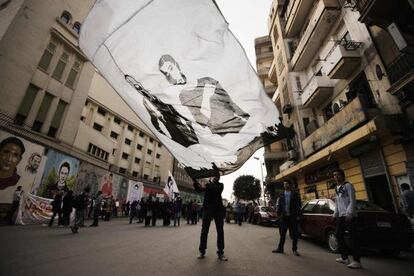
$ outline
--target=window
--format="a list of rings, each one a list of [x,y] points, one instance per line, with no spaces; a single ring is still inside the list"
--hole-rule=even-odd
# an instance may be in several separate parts
[[[61,100],[59,100],[59,102],[53,118],[47,134],[50,137],[55,137],[58,129],[59,129],[61,123],[67,104],[67,103]]]
[[[90,103],[89,102],[87,99],[85,102],[85,106],[86,106]]]
[[[120,169],[119,167],[119,173],[124,174],[126,173],[126,169],[121,167]]]
[[[111,131],[110,136],[111,137],[115,139],[117,139],[119,135],[119,134],[113,131]]]
[[[45,95],[42,101],[41,105],[39,109],[35,120],[32,127],[32,130],[39,132],[40,132],[43,125],[45,119],[50,108],[51,103],[54,97],[50,94],[49,93],[45,93]]]
[[[129,131],[133,132],[131,131],[133,131],[133,127],[131,125],[127,125],[129,126],[127,127]]]
[[[162,146],[162,144],[160,143],[158,143],[158,147],[161,148]]]
[[[85,116],[81,116],[81,118],[80,118],[82,122],[84,122],[86,118]]]
[[[89,153],[97,157],[106,161],[108,160],[109,153],[102,149],[91,143],[89,143],[88,149],[88,153]]]
[[[160,159],[160,154],[156,154],[156,158],[159,159]]]
[[[71,14],[67,11],[64,11],[61,15],[60,19],[66,24],[69,24],[70,23],[72,18]]]
[[[142,148],[143,146],[139,144],[137,144],[137,148],[138,150],[142,150]]]
[[[138,172],[137,171],[133,171],[132,174],[133,177],[138,177]]]
[[[93,127],[94,129],[100,132],[101,130],[102,132],[103,126],[99,125],[101,124],[95,123],[94,122]]]
[[[79,60],[75,60],[71,68],[66,81],[65,85],[70,88],[74,88],[75,82],[79,73],[81,65],[81,63]]]
[[[130,139],[126,138],[125,137],[125,142],[124,140],[125,144],[130,145],[131,145],[131,141],[132,142]]]
[[[64,52],[63,52],[56,66],[52,75],[52,77],[60,81],[61,79],[65,69],[68,62],[69,57],[68,53]]]
[[[149,142],[152,143],[154,142],[153,138],[149,138]]]
[[[75,22],[73,26],[73,28],[72,28],[75,33],[80,34],[81,24],[79,22]]]
[[[118,117],[114,117],[114,122],[119,125],[120,125],[121,121]]]
[[[302,213],[310,213],[314,212],[312,210],[316,204],[316,201],[312,201],[307,204],[305,206],[302,211],[304,212]]]
[[[57,47],[57,45],[50,41],[42,56],[39,62],[38,67],[44,70],[44,71],[48,71],[49,66],[54,55]]]
[[[129,156],[130,155],[124,152],[122,154],[122,159],[128,160]]]
[[[148,148],[147,152],[150,156],[152,154],[152,150],[149,150]]]
[[[112,155],[115,155],[116,151],[116,149],[113,149],[112,151]]]
[[[140,137],[144,137],[144,133],[140,132],[139,135]]]
[[[106,112],[103,108],[99,107],[98,108],[97,112],[103,116],[107,115],[106,114]]]
[[[36,96],[39,89],[35,86],[31,84],[30,84],[22,101],[20,104],[18,111],[15,118],[14,123],[18,125],[23,125],[23,124],[31,109],[31,108]]]
[[[146,181],[149,177],[149,175],[145,174],[144,173],[144,178]]]
[[[135,157],[137,158],[135,158],[135,163],[138,164],[140,163],[140,158]]]

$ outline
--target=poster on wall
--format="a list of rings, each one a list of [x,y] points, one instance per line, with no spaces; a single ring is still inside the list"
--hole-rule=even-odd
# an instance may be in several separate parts
[[[143,195],[144,186],[142,182],[135,181],[131,180],[129,180],[129,184],[127,200],[128,201],[131,203],[134,201],[140,201]]]
[[[77,194],[81,193],[86,187],[90,187],[90,193],[92,196],[96,195],[100,188],[101,182],[103,178],[104,180],[107,174],[107,171],[103,169],[86,162],[81,162],[76,180],[76,184],[74,192]]]
[[[42,174],[41,166],[43,158],[44,147],[31,142],[2,130],[0,130],[0,203],[11,203],[13,198],[13,192],[16,190],[17,186],[22,186],[22,190],[26,193],[30,192],[37,176]]]
[[[75,189],[76,177],[78,172],[79,166],[79,161],[75,158],[68,156],[53,150],[49,149],[46,154],[47,160],[43,173],[42,180],[40,186],[37,191],[37,195],[46,198],[53,198],[56,193]]]
[[[128,192],[128,179],[120,175],[114,174],[110,172],[108,172],[102,176],[101,179],[99,188],[102,192],[103,197],[108,198],[112,196],[114,200],[115,199],[118,199],[121,203],[126,201],[127,196]]]

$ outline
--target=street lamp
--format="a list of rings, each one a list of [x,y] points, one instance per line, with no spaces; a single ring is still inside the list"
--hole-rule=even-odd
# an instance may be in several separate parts
[[[260,162],[261,178],[261,197],[263,201],[265,206],[266,206],[266,202],[264,196],[264,189],[263,172],[263,168],[262,164],[263,166],[261,159],[257,157],[252,157],[255,159],[259,161]]]

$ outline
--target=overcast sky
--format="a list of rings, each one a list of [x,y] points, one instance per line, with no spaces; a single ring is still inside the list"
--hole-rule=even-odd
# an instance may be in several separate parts
[[[268,34],[268,23],[267,21],[271,6],[272,0],[215,0],[224,16],[229,23],[229,27],[233,33],[240,42],[244,48],[252,66],[256,69],[256,63],[254,43],[255,38]],[[261,148],[238,170],[231,174],[221,177],[221,180],[224,184],[223,198],[230,199],[233,189],[233,182],[239,175],[248,174],[254,175],[256,178],[261,179],[260,163],[264,163],[263,154],[264,150]],[[266,170],[263,165],[263,176],[266,177]],[[260,162],[252,157],[257,157],[261,160]]]

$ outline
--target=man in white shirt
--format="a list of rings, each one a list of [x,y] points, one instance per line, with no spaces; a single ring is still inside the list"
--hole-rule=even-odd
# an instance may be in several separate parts
[[[357,215],[355,210],[356,206],[356,201],[355,190],[352,184],[345,180],[345,172],[341,169],[336,169],[333,173],[334,180],[336,181],[337,185],[335,189],[336,193],[335,206],[335,210],[333,215],[336,219],[337,224],[336,227],[336,235],[341,256],[335,260],[339,263],[347,264],[348,268],[357,269],[361,268],[360,257],[360,248],[356,230],[355,219]],[[348,249],[346,246],[344,237],[346,229],[347,231],[348,229],[353,250],[353,260],[350,264],[348,257]]]

